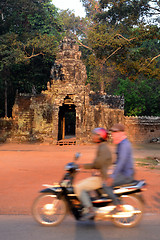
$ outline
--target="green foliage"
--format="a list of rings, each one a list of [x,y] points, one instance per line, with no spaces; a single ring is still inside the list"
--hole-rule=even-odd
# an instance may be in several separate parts
[[[125,101],[125,115],[132,116],[151,116],[149,115],[156,116],[160,116],[160,85],[158,80],[154,79],[143,79],[139,80],[131,81],[127,78],[125,79],[119,79],[118,82],[117,88],[114,92],[114,94],[119,95],[124,95]]]
[[[80,43],[82,43],[78,40],[81,39],[85,36],[85,29],[87,25],[87,19],[83,18],[77,17],[75,15],[72,11],[68,10],[63,10],[59,11],[60,18],[63,23],[63,25],[64,35],[72,38],[77,40]]]
[[[153,18],[151,18],[154,14],[153,9],[160,13],[159,2],[154,2],[155,5],[150,5],[150,1],[146,0],[133,0],[129,1],[125,0],[93,0],[82,0],[87,12],[88,20],[88,29],[86,39],[82,41],[91,48],[90,50],[85,60],[87,66],[88,80],[94,90],[104,90],[110,94],[124,94],[125,98],[125,115],[160,115],[159,96],[160,57],[160,32],[159,25],[153,24]],[[147,94],[149,92],[151,97],[149,98]]]
[[[8,103],[10,112],[13,104],[16,90],[26,93],[31,92],[34,86],[36,86],[36,91],[39,92],[46,87],[49,78],[51,65],[53,64],[57,52],[58,46],[63,34],[63,24],[61,19],[59,16],[58,11],[53,4],[51,0],[21,0],[17,1],[5,0],[0,1],[0,12],[1,16],[0,21],[0,75],[1,83],[0,90],[1,88],[0,101],[1,116],[4,116],[4,92],[6,88],[4,84],[6,81],[8,94],[8,99],[5,99]]]
[[[135,25],[142,21],[143,21],[143,16],[145,16],[148,14],[149,10],[149,5],[148,7],[149,0],[120,0],[122,1],[116,0],[110,0],[112,1],[104,0],[100,0],[100,5],[102,9],[102,11],[99,15],[98,13],[98,19],[103,21],[107,21],[112,25],[116,25],[119,27],[126,27]]]
[[[21,36],[22,35],[32,34],[34,35],[37,33],[46,34],[54,34],[58,35],[58,32],[62,30],[61,27],[61,23],[58,18],[58,14],[57,10],[53,4],[52,5],[51,0],[39,0],[41,1],[35,0],[20,0],[16,1],[8,0],[1,0],[0,6],[1,12],[1,16],[3,13],[3,17],[0,20],[0,34],[4,34],[8,32],[13,32]]]
[[[54,62],[60,40],[66,35],[75,38],[80,45],[84,61],[86,65],[88,77],[87,83],[91,83],[92,89],[96,91],[105,91],[111,94],[125,94],[125,114],[132,115],[159,115],[159,98],[160,92],[158,83],[160,74],[160,29],[157,23],[160,12],[159,1],[139,0],[81,0],[86,10],[87,16],[86,18],[75,17],[74,12],[67,10],[63,11],[58,9],[53,5],[51,0],[1,0],[0,5],[0,112],[0,116],[4,116],[4,92],[6,88],[5,83],[8,85],[8,102],[10,111],[13,104],[16,91],[30,94],[35,86],[36,92],[40,93],[42,89],[45,89],[49,78],[51,66]],[[155,24],[153,21],[153,17],[156,10]],[[150,92],[150,98],[146,95]]]
[[[93,19],[94,16],[97,12],[97,10],[99,6],[99,1],[97,0],[80,0],[83,4],[83,5],[85,8],[87,16],[88,17],[92,19]]]
[[[51,2],[52,1],[42,1],[41,3],[42,9],[41,9],[33,15],[34,14],[29,14],[28,16],[28,20],[30,24],[33,31],[38,32],[42,34],[46,34],[53,35],[59,38],[59,32],[62,31],[62,21],[60,21],[59,15],[56,8]]]

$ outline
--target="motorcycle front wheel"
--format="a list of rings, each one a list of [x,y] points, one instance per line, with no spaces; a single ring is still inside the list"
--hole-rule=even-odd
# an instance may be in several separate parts
[[[35,220],[39,223],[46,226],[55,226],[61,223],[66,215],[67,211],[67,209],[65,201],[62,199],[58,199],[57,196],[49,193],[43,193],[37,197],[33,203],[32,208],[32,214]]]
[[[133,227],[139,223],[142,217],[143,213],[143,202],[142,202],[140,197],[136,194],[133,194],[129,195],[125,195],[120,197],[121,203],[125,206],[129,208],[128,211],[124,212],[124,214],[122,214],[122,217],[116,217],[112,219],[113,222],[116,226],[121,227],[130,228],[128,227]],[[130,213],[131,210],[131,215]]]

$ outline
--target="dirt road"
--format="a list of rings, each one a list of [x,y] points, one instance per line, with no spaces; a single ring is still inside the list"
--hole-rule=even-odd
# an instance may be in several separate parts
[[[0,147],[0,181],[1,185],[0,192],[0,214],[30,214],[31,205],[38,192],[42,187],[41,185],[45,183],[51,184],[60,180],[64,171],[64,165],[68,162],[72,161],[75,152],[80,152],[82,153],[79,163],[91,162],[94,157],[96,149],[96,145],[70,146],[64,146],[42,145],[37,144],[33,145],[27,144],[2,144]],[[143,167],[136,166],[136,179],[145,179],[148,184],[148,189],[144,193],[146,201],[145,211],[151,213],[160,213],[160,170],[151,169]],[[134,158],[153,157],[160,156],[160,146],[156,145],[149,145],[147,146],[133,146],[134,150]],[[76,181],[87,176],[89,173],[81,173],[77,175]],[[111,145],[110,146],[114,156],[115,147]]]

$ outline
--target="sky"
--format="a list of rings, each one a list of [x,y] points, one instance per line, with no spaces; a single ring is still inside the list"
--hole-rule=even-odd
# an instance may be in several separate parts
[[[74,10],[75,16],[85,17],[85,13],[84,9],[82,5],[82,1],[81,3],[80,0],[52,0],[53,3],[57,8],[65,10],[67,9]]]

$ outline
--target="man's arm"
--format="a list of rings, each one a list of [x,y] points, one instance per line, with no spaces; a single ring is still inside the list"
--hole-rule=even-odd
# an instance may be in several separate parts
[[[104,157],[106,154],[106,147],[105,149],[104,145],[100,144],[98,147],[97,151],[96,156],[92,163],[84,164],[84,168],[87,169],[100,169],[102,166],[103,161]]]

